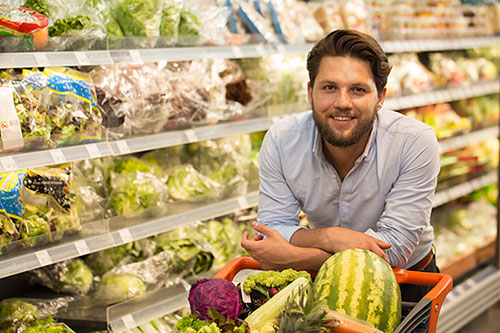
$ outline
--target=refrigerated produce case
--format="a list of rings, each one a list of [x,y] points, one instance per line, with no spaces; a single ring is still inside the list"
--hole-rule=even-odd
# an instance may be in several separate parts
[[[160,216],[129,218],[115,216],[83,224],[78,233],[67,234],[61,239],[27,248],[18,243],[10,245],[0,259],[0,281],[4,286],[1,298],[12,297],[22,281],[15,281],[22,273],[157,235],[184,226],[254,207],[258,204],[258,187],[253,183],[245,193],[205,202],[181,202],[169,208],[168,212]],[[0,160],[0,171],[5,172],[106,157],[119,157],[163,148],[189,144],[245,133],[264,131],[278,118],[289,112],[305,111],[308,106],[295,104],[287,107],[276,105],[246,118],[189,127],[182,127],[151,134],[137,134],[110,139],[104,131],[102,139],[80,144],[52,146],[42,149],[2,153]],[[286,56],[305,55],[313,45],[309,43],[272,44],[259,42],[229,46],[194,46],[184,47],[82,50],[73,51],[11,52],[0,53],[0,68],[27,68],[57,66],[73,66],[82,69],[105,65],[129,65],[140,67],[152,63],[213,59],[252,59],[276,57],[279,62]],[[451,292],[443,306],[438,325],[438,332],[451,332],[457,330],[478,314],[500,299],[499,246],[499,223],[497,202],[495,234],[471,252],[462,254],[441,267],[459,282]],[[105,308],[100,319],[104,325],[115,331],[131,329],[186,306],[188,284],[183,280],[170,287],[157,290],[146,295]],[[500,81],[497,77],[490,80],[469,81],[461,85],[454,84],[392,96],[386,100],[385,106],[392,109],[403,110],[499,93]],[[455,36],[448,38],[437,37],[433,39],[398,40],[393,38],[381,42],[385,51],[391,55],[415,52],[435,53],[486,47],[499,47],[500,38],[493,36],[483,37]],[[457,182],[437,192],[432,207],[437,208],[497,182],[498,166],[470,178],[456,178]],[[468,129],[440,141],[440,150],[443,154],[459,150],[486,140],[498,141],[498,122],[480,129]],[[79,320],[67,314],[68,321]]]

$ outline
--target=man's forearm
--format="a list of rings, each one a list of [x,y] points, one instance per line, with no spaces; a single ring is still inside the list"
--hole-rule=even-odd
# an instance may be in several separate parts
[[[324,239],[326,235],[325,233],[325,229],[320,228],[316,229],[299,229],[294,233],[290,239],[290,244],[301,247],[309,247],[313,248],[324,249],[323,239]]]
[[[270,267],[277,270],[281,269],[292,268],[298,270],[318,270],[321,266],[332,254],[323,250],[317,248],[309,247],[299,247],[297,245],[283,263],[278,264],[274,267]]]

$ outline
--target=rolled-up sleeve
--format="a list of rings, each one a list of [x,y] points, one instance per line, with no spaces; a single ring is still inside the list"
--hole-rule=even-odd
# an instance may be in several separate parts
[[[276,134],[271,130],[266,133],[259,155],[260,169],[259,167],[260,189],[258,215],[258,221],[278,231],[283,237],[289,241],[293,234],[302,227],[299,226],[299,214],[301,210],[301,206],[288,185],[283,174],[281,162],[280,150],[274,137]]]
[[[439,146],[435,134],[430,128],[412,136],[408,137],[400,153],[400,173],[386,199],[385,209],[378,222],[376,231],[369,229],[366,233],[392,244],[391,248],[386,251],[390,264],[395,268],[406,264],[421,241],[421,237],[426,229],[430,227],[430,217],[437,178],[440,169]]]

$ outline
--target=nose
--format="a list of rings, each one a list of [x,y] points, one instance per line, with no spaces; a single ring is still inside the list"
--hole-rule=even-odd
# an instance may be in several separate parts
[[[352,101],[347,91],[340,90],[337,95],[335,100],[334,105],[337,109],[351,109],[352,107]]]

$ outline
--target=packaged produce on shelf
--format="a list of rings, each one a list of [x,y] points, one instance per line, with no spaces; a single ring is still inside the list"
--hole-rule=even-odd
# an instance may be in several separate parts
[[[28,272],[30,279],[30,283],[42,285],[50,289],[59,293],[78,295],[84,295],[88,293],[92,286],[94,281],[94,277],[91,270],[82,259],[76,258],[57,263],[53,265],[47,266]]]
[[[433,74],[421,63],[416,54],[410,53],[403,53],[389,56],[389,61],[393,66],[388,79],[388,92],[389,96],[416,94],[429,90],[435,87],[435,84]]]
[[[13,90],[13,98],[23,137],[25,149],[53,148],[59,146],[100,141],[102,136],[101,113],[97,104],[95,88],[91,79],[84,73],[67,68],[51,68],[47,67],[43,72],[26,70],[20,75],[7,71],[3,72],[2,83]]]
[[[104,110],[103,123],[109,130],[110,138],[155,133],[166,130],[177,130],[202,125],[215,124],[219,122],[237,120],[248,117],[259,110],[260,98],[254,98],[252,83],[248,81],[236,63],[229,60],[217,59],[205,59],[188,62],[164,62],[140,66],[128,65],[102,66],[95,69],[92,74],[96,83],[99,103]]]
[[[441,168],[438,177],[438,181],[437,190],[442,190],[454,185],[462,183],[482,175],[498,166],[498,157],[499,149],[497,140],[491,139],[477,144],[471,145],[462,149],[446,152],[440,156],[441,164]]]
[[[297,29],[296,31],[302,38],[304,42],[315,42],[322,38],[324,34],[322,26],[314,19],[312,7],[302,1],[296,0],[283,1],[286,6],[282,8],[285,10],[289,20],[291,20],[293,24],[297,25]],[[289,43],[295,43],[291,37]],[[276,1],[274,1],[278,4],[282,1]]]
[[[483,246],[496,237],[496,207],[494,206],[484,198],[478,199],[474,201],[466,204],[450,204],[433,210],[431,221],[435,231],[435,240],[437,264],[442,268],[450,264],[461,256],[471,254],[478,248]]]
[[[8,236],[2,238],[2,244],[8,248],[19,246],[33,247],[62,239],[64,233],[79,231],[81,227],[76,210],[75,195],[73,187],[71,166],[67,164],[53,167],[42,167],[0,174],[0,181],[3,185],[0,194],[0,201],[2,205],[2,214],[10,218],[3,220],[2,228]]]
[[[0,51],[4,52],[17,49],[27,51],[40,50],[44,49],[48,41],[48,31],[47,26],[49,22],[46,16],[41,13],[29,9],[6,4],[0,5]]]
[[[75,0],[70,3],[59,0],[28,0],[24,2],[23,7],[41,11],[49,19],[48,32],[49,38],[46,50],[76,50],[98,48],[103,48],[105,45],[104,41],[106,37],[107,32],[102,13],[98,12],[97,0]]]
[[[311,5],[314,11],[313,15],[316,20],[322,27],[325,35],[336,29],[343,28],[344,26],[341,10],[341,5],[337,2],[330,2],[324,1],[319,4],[313,3]]]
[[[464,71],[457,63],[454,59],[448,56],[443,53],[433,53],[429,55],[430,64],[429,62],[429,67],[436,76],[436,78],[441,85],[459,84],[465,82],[467,78]]]
[[[142,280],[137,275],[122,273],[124,274],[108,272],[103,276],[96,291],[95,296],[98,301],[107,304],[111,304],[121,302],[133,297],[144,295],[146,292],[146,288]]]
[[[498,124],[500,111],[499,106],[499,98],[497,93],[493,95],[489,95],[449,102],[452,108],[459,116],[469,118],[472,124],[472,128],[481,128]]]
[[[279,38],[274,28],[273,27],[272,22],[269,18],[264,16],[251,4],[244,1],[238,1],[237,8],[238,17],[242,21],[244,26],[255,38],[257,42],[263,42],[272,44],[276,44],[279,42]]]
[[[0,331],[7,333],[25,332],[28,333],[42,332],[51,333],[74,333],[74,331],[64,324],[55,322],[50,312],[58,309],[59,305],[48,302],[49,308],[45,309],[40,307],[40,304],[29,300],[11,298],[9,299],[5,299],[0,302]]]
[[[466,117],[462,117],[454,111],[449,103],[438,103],[404,110],[400,111],[406,115],[421,121],[432,127],[438,139],[442,139],[454,136],[455,135],[469,131],[472,127],[471,119]]]

